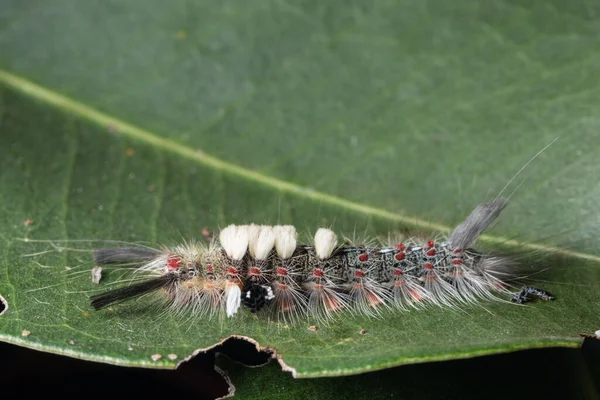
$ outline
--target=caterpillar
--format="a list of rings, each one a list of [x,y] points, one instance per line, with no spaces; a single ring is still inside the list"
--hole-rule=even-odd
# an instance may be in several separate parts
[[[186,243],[170,248],[120,247],[95,249],[92,254],[97,265],[118,264],[135,266],[135,273],[140,279],[131,284],[92,296],[91,305],[98,310],[159,291],[170,305],[178,309],[188,309],[195,314],[211,316],[224,313],[228,317],[234,317],[243,307],[256,314],[275,313],[280,319],[293,320],[304,316],[329,321],[337,312],[346,310],[358,315],[375,316],[385,310],[406,311],[423,308],[430,305],[454,308],[489,301],[524,303],[533,299],[554,300],[553,296],[544,290],[528,286],[517,289],[509,282],[515,277],[515,263],[507,257],[480,252],[473,248],[481,234],[496,220],[507,204],[507,199],[499,196],[495,200],[480,204],[447,236],[439,235],[428,238],[404,238],[386,243],[365,243],[341,242],[331,229],[318,228],[311,243],[299,243],[296,230],[292,225],[228,225],[208,245],[197,242]]]

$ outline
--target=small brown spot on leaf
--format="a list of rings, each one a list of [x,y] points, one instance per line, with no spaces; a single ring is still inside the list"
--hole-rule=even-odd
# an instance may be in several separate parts
[[[187,36],[187,32],[184,30],[178,30],[176,34],[176,38],[181,40],[186,38]]]
[[[134,156],[135,152],[135,150],[134,149],[129,147],[130,148],[127,148],[125,152],[126,156],[130,157]]]
[[[314,325],[310,325],[312,326],[308,326],[308,330],[315,332],[318,331],[318,327]]]
[[[595,334],[597,333],[591,334],[583,333],[579,333],[579,336],[582,337],[592,339],[596,339],[600,340],[600,335]]]
[[[360,335],[363,335],[367,333],[368,332],[364,329],[361,329],[359,332]]]
[[[25,227],[26,226],[30,226],[33,225],[34,221],[30,219],[26,219],[24,222]]]

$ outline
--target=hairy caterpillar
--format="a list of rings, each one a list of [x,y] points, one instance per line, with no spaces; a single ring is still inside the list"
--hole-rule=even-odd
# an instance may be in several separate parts
[[[330,229],[320,228],[316,232],[312,243],[298,244],[296,229],[289,225],[270,226],[262,225],[231,225],[221,230],[218,240],[213,240],[210,245],[188,243],[162,250],[138,247],[104,248],[94,250],[95,264],[134,264],[141,281],[91,297],[91,304],[97,310],[160,290],[173,307],[190,310],[194,313],[210,315],[223,312],[231,318],[243,307],[259,313],[271,310],[280,318],[291,319],[307,316],[323,320],[331,319],[336,311],[348,310],[360,315],[374,315],[385,309],[404,311],[434,305],[445,307],[458,307],[486,300],[526,302],[533,298],[552,300],[553,296],[541,289],[526,286],[515,292],[508,282],[514,277],[513,264],[509,258],[481,253],[472,248],[479,237],[499,215],[508,202],[505,198],[498,197],[492,201],[478,205],[464,221],[455,228],[447,238],[408,238],[378,245],[346,242],[340,245],[336,234]]]

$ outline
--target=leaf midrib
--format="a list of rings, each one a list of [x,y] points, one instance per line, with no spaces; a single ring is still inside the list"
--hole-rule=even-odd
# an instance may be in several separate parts
[[[198,148],[191,148],[147,130],[136,126],[102,112],[54,91],[43,87],[13,73],[0,69],[0,81],[3,85],[37,100],[77,116],[92,123],[111,130],[111,133],[125,136],[173,153],[209,167],[251,180],[263,185],[312,200],[344,208],[356,212],[389,220],[413,227],[428,227],[429,231],[450,232],[452,228],[442,224],[426,221],[416,217],[410,217],[383,209],[355,202],[329,194],[317,191],[254,171],[223,160],[206,153]],[[581,259],[594,261],[600,263],[600,256],[582,252],[577,252],[536,243],[524,243],[517,240],[493,235],[482,235],[480,241],[492,244],[499,244],[523,248],[534,251],[542,251],[557,254],[562,254]]]

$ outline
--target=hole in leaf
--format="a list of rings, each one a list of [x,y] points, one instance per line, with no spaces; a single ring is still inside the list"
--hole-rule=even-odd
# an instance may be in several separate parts
[[[215,353],[225,355],[231,359],[247,366],[256,367],[264,365],[272,359],[272,353],[266,350],[258,351],[255,344],[245,339],[232,337],[223,342],[222,344],[214,349]]]
[[[8,303],[0,294],[0,316],[3,315],[4,312],[8,310]]]

